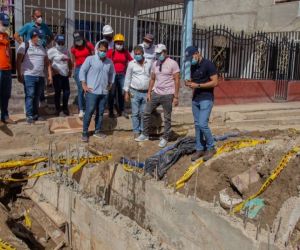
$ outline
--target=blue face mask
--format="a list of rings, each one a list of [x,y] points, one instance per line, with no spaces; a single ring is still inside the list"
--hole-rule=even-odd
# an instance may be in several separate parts
[[[161,62],[165,60],[165,56],[164,55],[160,55],[158,59],[159,59]]]
[[[106,52],[100,51],[98,53],[99,58],[102,59],[106,57]]]
[[[196,65],[198,62],[198,60],[192,59],[191,63],[192,65]]]
[[[139,62],[143,60],[143,56],[141,55],[135,55],[134,58],[137,62]]]

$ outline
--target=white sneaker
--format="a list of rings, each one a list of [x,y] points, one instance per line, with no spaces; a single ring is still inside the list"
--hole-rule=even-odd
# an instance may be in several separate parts
[[[159,143],[158,146],[162,148],[163,148],[167,145],[168,141],[166,139],[162,138],[161,138]]]
[[[83,110],[80,110],[78,117],[81,118],[83,118],[85,113],[84,112]]]
[[[142,134],[136,138],[135,137],[135,141],[140,142],[148,141],[149,140],[149,136],[147,136],[143,134]]]

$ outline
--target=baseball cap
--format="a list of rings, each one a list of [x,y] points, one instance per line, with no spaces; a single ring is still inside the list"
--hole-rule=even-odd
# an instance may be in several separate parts
[[[167,50],[166,46],[163,44],[158,44],[155,49],[155,53],[160,53],[165,50]]]
[[[148,33],[148,34],[145,35],[144,40],[149,40],[147,41],[153,42],[154,38],[154,36],[153,35]]]
[[[2,21],[3,26],[9,26],[10,24],[10,19],[8,15],[4,13],[0,13],[0,21]]]
[[[198,53],[198,48],[194,46],[188,46],[185,50],[185,57],[188,58],[192,57],[197,51]]]
[[[55,38],[55,42],[65,42],[65,38],[64,35],[57,35]]]
[[[30,38],[31,38],[35,36],[39,36],[39,38],[42,38],[43,34],[43,31],[40,29],[35,28],[31,30],[29,34],[30,34]]]
[[[73,33],[73,37],[75,42],[78,41],[83,40],[83,35],[82,37],[81,33],[76,31],[76,32]]]

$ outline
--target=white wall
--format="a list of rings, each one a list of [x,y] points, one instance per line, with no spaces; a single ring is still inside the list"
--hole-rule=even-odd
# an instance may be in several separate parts
[[[208,26],[218,24],[223,24],[232,28],[233,30],[238,31],[243,30],[247,32],[252,32],[258,30],[262,30],[267,32],[282,31],[291,31],[300,30],[300,17],[298,17],[299,7],[299,1],[286,3],[274,4],[274,0],[195,0],[194,15],[194,21],[200,26]]]

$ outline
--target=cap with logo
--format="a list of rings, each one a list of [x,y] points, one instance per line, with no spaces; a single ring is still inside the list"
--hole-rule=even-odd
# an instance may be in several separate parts
[[[10,19],[8,15],[4,13],[0,13],[0,21],[2,22],[3,26],[7,26],[6,27],[10,25]]]
[[[65,36],[63,35],[57,35],[55,38],[55,42],[58,42],[56,43],[61,42],[65,42]]]
[[[185,57],[188,58],[192,57],[194,54],[198,52],[198,48],[194,46],[188,46],[185,50]]]
[[[155,53],[162,53],[162,51],[166,51],[167,49],[165,45],[163,44],[158,44],[155,49]]]
[[[37,36],[40,38],[44,37],[43,36],[43,31],[40,29],[35,28],[31,30],[30,33],[30,38],[34,38],[32,37]]]
[[[82,37],[81,33],[76,31],[76,32],[73,33],[73,37],[75,42],[78,41],[83,40],[83,35]]]

